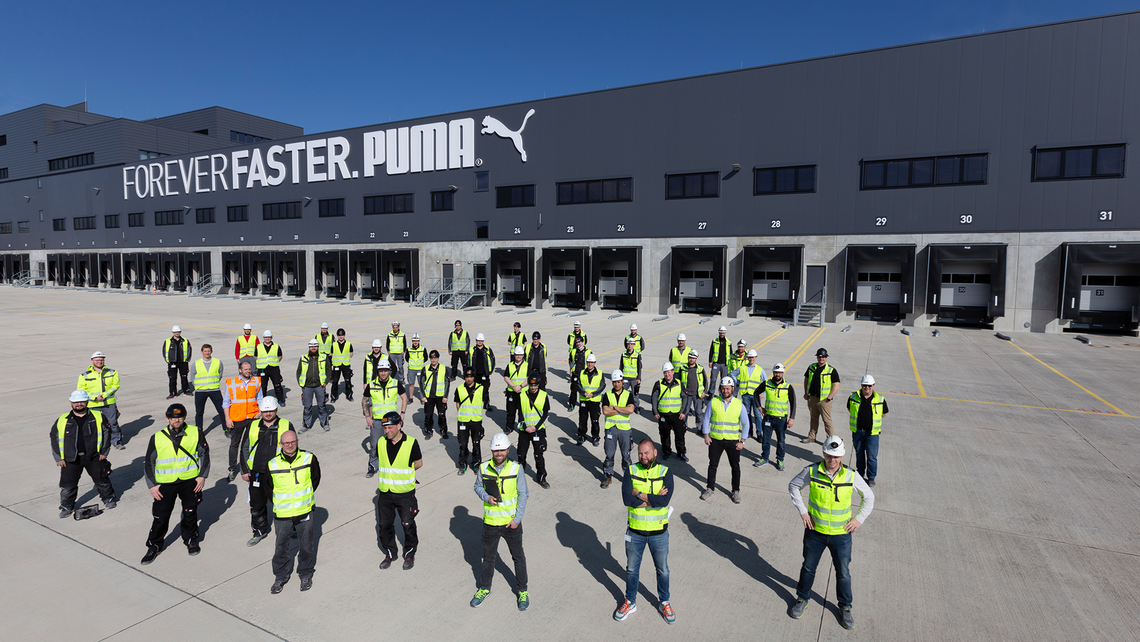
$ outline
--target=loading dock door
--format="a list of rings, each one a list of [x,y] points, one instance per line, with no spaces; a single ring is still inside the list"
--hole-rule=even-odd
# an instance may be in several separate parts
[[[856,318],[880,321],[897,321],[914,310],[914,281],[915,245],[900,245],[870,246],[852,245],[845,248],[845,269],[844,310],[856,312]]]
[[[741,306],[750,309],[750,314],[772,316],[792,316],[800,298],[803,246],[798,245],[784,246],[746,246],[741,252]]]
[[[594,300],[598,301],[603,309],[615,309],[636,310],[640,300],[640,282],[641,246],[625,247],[593,248],[590,270]]]
[[[543,297],[556,306],[579,307],[584,306],[589,297],[589,265],[587,248],[544,248],[542,256],[542,277]]]
[[[393,300],[400,300],[411,301],[419,284],[419,254],[417,249],[397,249],[380,252],[382,288],[382,295],[391,292]]]
[[[1060,319],[1071,319],[1070,329],[1111,330],[1135,330],[1140,320],[1140,243],[1066,243],[1062,245],[1063,266],[1061,274]]]
[[[380,269],[380,252],[375,250],[364,250],[362,251],[351,251],[350,256],[350,278],[349,289],[358,293],[361,298],[375,300],[381,298],[379,273]]]
[[[724,287],[727,247],[723,246],[697,246],[695,247],[673,247],[670,258],[671,280],[671,303],[678,305],[680,311],[709,312],[718,312],[724,305]]]
[[[1005,315],[1005,291],[1007,246],[1003,244],[973,244],[969,245],[931,244],[928,248],[927,288],[925,313],[936,315],[939,322],[990,323],[995,318]]]
[[[314,281],[315,287],[329,298],[342,298],[347,295],[348,251],[319,251],[314,253],[315,268]]]
[[[250,284],[252,292],[268,295],[276,295],[278,291],[277,281],[275,277],[275,265],[273,252],[254,252],[249,254],[249,266]]]
[[[1133,264],[1095,264],[1086,266],[1082,279],[1080,306],[1081,311],[1096,312],[1131,312],[1140,298],[1140,266]]]
[[[497,297],[506,305],[529,305],[533,298],[533,285],[534,269],[533,248],[526,247],[522,248],[495,248],[491,250],[489,282],[489,297]]]
[[[277,281],[277,287],[284,295],[293,296],[303,296],[307,288],[306,282],[305,259],[305,253],[300,251],[274,252],[275,274]]]
[[[251,258],[249,252],[224,252],[222,256],[223,260],[223,285],[228,288],[231,293],[248,294],[252,286],[251,271]]]

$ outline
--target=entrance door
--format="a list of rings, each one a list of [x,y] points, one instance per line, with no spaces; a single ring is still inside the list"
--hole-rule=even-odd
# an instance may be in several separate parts
[[[451,288],[454,277],[454,265],[449,263],[444,263],[442,266],[442,279],[443,277],[442,289],[447,290]]]
[[[485,264],[474,264],[473,267],[474,289],[477,291],[481,291],[485,292],[487,289],[487,265]]]
[[[824,295],[824,290],[826,286],[826,266],[822,265],[818,266],[807,265],[806,284],[804,291],[804,303],[822,303]]]

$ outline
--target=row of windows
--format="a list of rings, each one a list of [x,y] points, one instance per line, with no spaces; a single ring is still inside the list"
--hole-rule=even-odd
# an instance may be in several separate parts
[[[156,211],[154,213],[155,226],[183,225],[183,209],[176,210]]]
[[[83,217],[75,217],[73,220],[73,230],[91,230],[96,229],[96,216],[85,216]]]
[[[250,134],[247,134],[231,130],[230,133],[230,141],[248,144],[258,143],[271,140],[271,139]]]
[[[414,212],[414,194],[399,194],[364,197],[364,214],[367,215],[400,213],[409,213]]]
[[[969,284],[973,283],[982,284],[987,284],[991,283],[991,274],[979,274],[963,273],[951,274],[943,273],[941,282],[945,284]]]
[[[298,219],[302,218],[301,207],[301,202],[295,200],[294,202],[272,203],[263,205],[263,220],[271,220]]]
[[[857,274],[857,282],[901,282],[901,273],[866,272],[862,272]]]
[[[51,160],[49,160],[49,171],[68,169],[90,165],[94,164],[94,152],[82,154]]]
[[[558,205],[584,203],[609,202],[625,202],[632,201],[632,178],[615,179],[569,182],[557,183]]]
[[[1041,181],[1091,178],[1121,178],[1124,174],[1124,145],[1112,145],[1110,146],[1096,146],[1034,150],[1034,180]]]
[[[861,186],[863,190],[947,185],[984,184],[987,178],[988,154],[971,155],[920,158],[895,160],[863,161],[862,166],[862,177]]]
[[[1104,287],[1108,286],[1127,287],[1136,287],[1140,286],[1140,276],[1134,275],[1082,275],[1082,286],[1099,286]]]

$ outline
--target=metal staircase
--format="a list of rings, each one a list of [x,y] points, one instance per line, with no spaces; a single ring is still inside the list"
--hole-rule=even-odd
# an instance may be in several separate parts
[[[411,305],[413,307],[434,307],[438,304],[440,296],[443,294],[443,278],[437,278],[423,282],[416,290],[413,295]]]
[[[207,274],[199,279],[197,283],[191,285],[187,292],[188,296],[204,296],[212,293],[217,288],[221,287],[223,282],[223,274]]]
[[[481,299],[484,304],[487,293],[487,279],[466,277],[449,279],[438,278],[425,281],[415,292],[410,306],[423,308],[436,307],[443,309],[462,309],[477,299]]]
[[[33,273],[30,271],[23,271],[16,274],[12,284],[17,287],[28,287],[38,281],[46,283],[46,275],[42,273]]]
[[[808,297],[807,301],[800,304],[797,308],[794,320],[794,325],[812,325],[816,327],[822,327],[822,318],[823,312],[826,308],[826,293],[825,288],[822,288]]]

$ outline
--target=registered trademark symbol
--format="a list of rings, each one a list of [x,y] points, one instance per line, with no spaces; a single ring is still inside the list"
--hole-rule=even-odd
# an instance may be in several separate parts
[[[480,158],[477,158],[475,161],[475,166],[479,167],[482,166],[483,162],[484,161]]]

